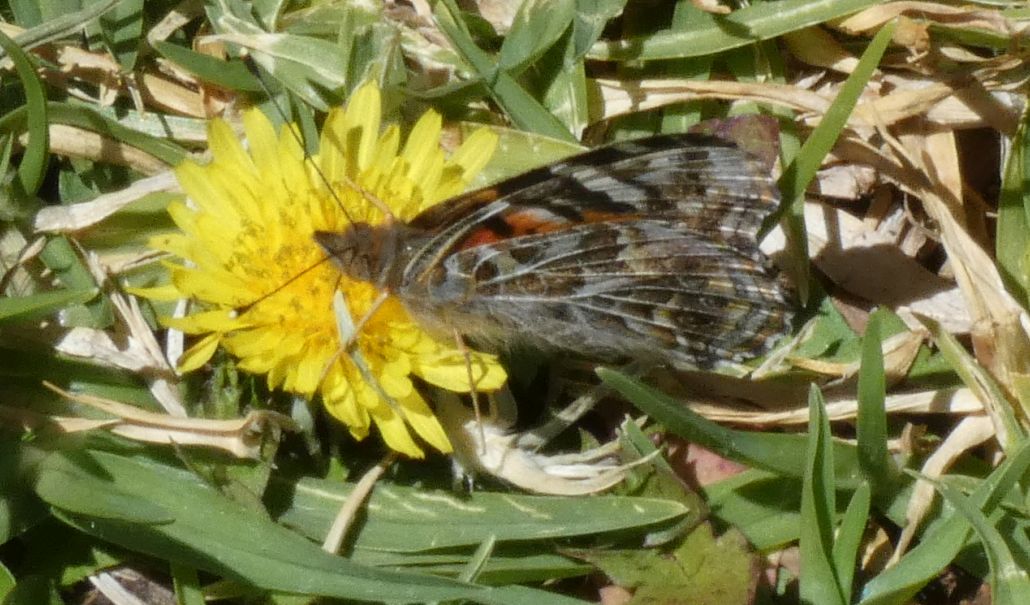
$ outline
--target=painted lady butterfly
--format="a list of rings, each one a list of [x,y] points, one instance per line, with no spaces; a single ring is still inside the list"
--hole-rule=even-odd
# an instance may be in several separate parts
[[[479,348],[493,350],[516,342],[547,351],[569,353],[600,361],[627,359],[705,369],[763,354],[789,327],[793,312],[788,287],[758,247],[757,232],[765,218],[775,210],[780,196],[765,164],[726,140],[701,134],[662,135],[600,148],[445,201],[407,223],[357,224],[340,233],[320,232],[314,237],[348,277],[372,282],[399,299],[418,323],[446,338],[458,333]]]

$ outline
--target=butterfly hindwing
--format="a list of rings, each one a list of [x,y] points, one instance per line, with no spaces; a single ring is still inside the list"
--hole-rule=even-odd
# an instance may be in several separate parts
[[[451,320],[468,327],[480,326],[470,334],[486,340],[528,339],[537,347],[572,351],[595,359],[646,358],[671,361],[682,366],[710,367],[721,361],[738,361],[763,353],[773,337],[786,331],[791,313],[778,278],[766,266],[738,253],[733,246],[682,230],[678,223],[657,218],[615,223],[590,223],[551,233],[520,237],[462,250],[448,257],[427,283],[415,309],[436,316],[451,314]],[[478,322],[476,317],[490,317],[490,322]]]

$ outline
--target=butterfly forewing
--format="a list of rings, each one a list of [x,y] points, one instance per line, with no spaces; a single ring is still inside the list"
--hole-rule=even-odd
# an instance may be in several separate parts
[[[566,226],[608,220],[627,220],[633,217],[675,217],[683,222],[683,228],[741,244],[742,250],[754,245],[755,234],[767,216],[776,210],[779,197],[764,163],[720,138],[695,134],[676,134],[626,142],[593,150],[558,163],[536,169],[487,188],[462,195],[430,209],[412,220],[411,227],[438,234],[436,240],[411,257],[407,275],[413,278],[415,269],[426,267],[455,248],[544,231],[554,231]]]

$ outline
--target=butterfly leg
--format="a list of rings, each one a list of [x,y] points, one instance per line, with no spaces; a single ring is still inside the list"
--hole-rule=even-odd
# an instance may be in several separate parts
[[[337,291],[333,301],[339,337],[341,343],[339,348],[325,365],[319,378],[318,385],[320,386],[326,377],[332,365],[336,363],[344,353],[348,353],[361,330],[389,296],[388,292],[381,293],[375,300],[366,314],[355,324],[351,317],[349,309],[341,292]]]
[[[372,373],[360,351],[352,349],[357,335],[388,297],[389,293],[384,291],[375,299],[367,312],[355,324],[346,301],[342,293],[337,289],[333,300],[334,312],[337,322],[337,328],[340,342],[340,346],[323,369],[318,384],[321,385],[333,364],[337,363],[344,354],[348,355],[361,375],[363,380],[373,388],[377,393],[398,415],[402,415],[400,405],[390,396],[383,389]]]
[[[481,447],[485,447],[486,441],[485,431],[477,387],[477,382],[474,376],[474,371],[472,365],[471,355],[465,342],[458,330],[456,328],[453,332],[457,348],[464,358],[470,391],[469,392],[473,406],[476,422],[479,427],[480,435],[479,434]],[[485,450],[479,453],[484,454]]]

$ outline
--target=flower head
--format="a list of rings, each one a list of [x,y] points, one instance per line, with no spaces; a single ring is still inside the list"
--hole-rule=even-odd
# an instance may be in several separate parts
[[[268,119],[256,110],[244,114],[247,149],[224,121],[214,120],[208,128],[212,161],[204,166],[188,160],[175,171],[190,203],[175,203],[169,211],[182,232],[155,237],[150,244],[186,262],[169,262],[171,285],[142,292],[152,298],[191,298],[201,307],[183,318],[164,318],[164,324],[201,338],[179,361],[182,371],[204,365],[219,345],[238,358],[242,370],[266,374],[269,386],[308,396],[320,395],[328,410],[360,440],[374,422],[390,447],[413,457],[424,455],[410,430],[441,452],[450,452],[450,443],[433,413],[413,385],[411,375],[450,391],[470,391],[467,357],[452,343],[437,342],[412,321],[401,303],[391,297],[366,318],[378,294],[373,284],[348,279],[334,268],[311,237],[315,231],[342,231],[351,220],[378,223],[385,218],[372,200],[382,200],[398,220],[407,220],[434,204],[462,192],[491,156],[497,138],[484,129],[475,133],[448,159],[439,147],[441,116],[431,111],[421,116],[402,147],[399,127],[391,125],[382,130],[379,88],[369,83],[356,91],[345,110],[332,110],[324,123],[318,155],[307,160],[295,136],[284,128],[278,135]],[[480,390],[498,389],[507,377],[493,356],[472,352],[473,383]],[[333,299],[340,291],[351,316],[342,322],[360,325],[351,348],[343,351]]]

